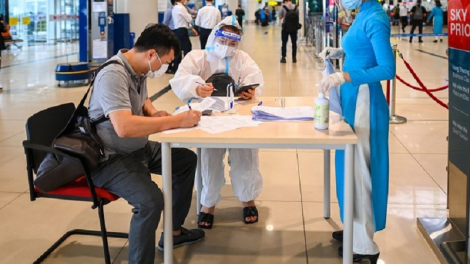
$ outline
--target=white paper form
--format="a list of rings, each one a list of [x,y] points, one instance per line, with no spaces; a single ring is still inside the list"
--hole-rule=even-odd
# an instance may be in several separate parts
[[[202,116],[200,121],[197,126],[190,128],[180,128],[163,131],[162,133],[167,134],[190,131],[192,130],[199,129],[209,133],[214,134],[223,132],[233,130],[244,127],[249,127],[258,126],[259,122],[252,120],[251,116],[241,116],[235,115],[233,116]]]
[[[198,102],[194,102],[190,103],[191,108],[194,110],[202,111],[207,110],[211,110],[214,112],[223,112],[227,110],[227,99],[223,97],[207,97],[202,100],[203,101]],[[183,105],[179,107],[172,113],[175,115],[189,110],[189,109],[188,105]],[[237,101],[235,101],[235,104],[237,104]]]
[[[93,59],[107,59],[107,53],[108,49],[107,45],[108,45],[106,40],[94,39],[92,43],[92,53]]]
[[[203,116],[199,125],[201,130],[213,134],[219,133],[227,131],[233,130],[244,127],[257,126],[260,122],[253,121],[250,116],[223,116],[209,117]]]

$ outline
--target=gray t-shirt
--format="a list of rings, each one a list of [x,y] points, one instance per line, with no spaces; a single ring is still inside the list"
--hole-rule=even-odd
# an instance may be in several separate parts
[[[96,120],[104,115],[108,117],[110,113],[120,110],[127,110],[131,111],[133,115],[138,115],[143,116],[143,107],[148,95],[146,83],[146,76],[138,76],[134,71],[123,54],[128,51],[123,49],[109,60],[118,60],[121,64],[112,64],[107,66],[100,71],[96,77],[89,105],[89,115],[92,120]],[[110,120],[97,124],[97,132],[104,144],[106,157],[114,153],[129,153],[135,151],[144,147],[148,141],[148,136],[123,138],[118,136]]]
[[[282,22],[284,22],[284,19],[287,13],[287,12],[283,6],[285,6],[290,10],[294,10],[296,5],[295,5],[291,3],[292,4],[288,4],[281,6],[281,8],[279,12],[279,16],[282,17]],[[298,7],[296,11],[297,13],[298,15],[299,13]]]

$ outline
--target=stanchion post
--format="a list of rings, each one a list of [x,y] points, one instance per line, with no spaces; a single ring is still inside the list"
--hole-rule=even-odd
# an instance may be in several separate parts
[[[389,104],[389,114],[390,112],[389,123],[392,124],[402,124],[407,122],[406,118],[395,114],[395,110],[396,90],[396,74],[393,79],[389,82],[390,86],[388,90],[390,91],[389,98],[390,99]],[[392,49],[394,54],[395,64],[397,61],[397,44],[392,44]]]

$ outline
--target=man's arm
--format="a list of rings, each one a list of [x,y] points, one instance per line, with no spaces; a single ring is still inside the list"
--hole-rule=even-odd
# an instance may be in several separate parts
[[[217,23],[218,23],[222,20],[221,16],[221,12],[217,9]]]
[[[151,102],[149,98],[147,98],[143,107],[143,110],[144,116],[155,117],[169,116],[172,115],[165,111],[160,111],[155,108]]]
[[[281,21],[284,16],[285,16],[286,10],[285,11],[284,6],[282,6],[280,11],[279,14],[279,20]]]
[[[414,5],[410,11],[409,16],[410,14],[410,19],[414,18],[413,17],[413,15],[416,9],[416,5],[415,7]]]
[[[201,26],[201,17],[204,16],[204,8],[201,8],[199,11],[197,16],[196,17],[195,21],[195,25],[199,27]]]
[[[171,17],[172,10],[169,8],[165,11],[164,16],[164,18],[162,22],[164,24],[168,26],[169,26]]]
[[[174,116],[154,117],[133,115],[131,111],[127,110],[119,110],[109,114],[109,117],[118,136],[122,138],[127,137],[139,137],[146,136],[173,128],[186,127],[193,127],[197,125],[202,114],[198,111],[192,110],[184,112]]]
[[[185,6],[180,6],[180,12],[183,18],[189,23],[192,21],[192,17],[188,10]]]

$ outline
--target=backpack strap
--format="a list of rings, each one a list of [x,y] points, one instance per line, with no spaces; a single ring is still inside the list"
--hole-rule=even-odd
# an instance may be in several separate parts
[[[96,77],[101,70],[107,66],[113,64],[119,64],[123,66],[125,66],[117,60],[109,60],[104,63],[96,70],[94,72],[91,79],[90,84],[86,92],[77,107],[77,109],[84,109],[84,104],[87,98],[92,86],[94,85],[94,80],[95,82]],[[93,123],[100,123],[105,121],[109,119],[103,115],[103,116],[94,121],[91,122]],[[83,115],[86,113],[80,113]],[[88,113],[85,114],[88,115]]]
[[[295,7],[293,10],[295,13],[297,10],[298,6],[296,4]]]
[[[287,11],[285,12],[290,12],[291,10],[286,7],[288,6],[283,5],[283,8]]]

